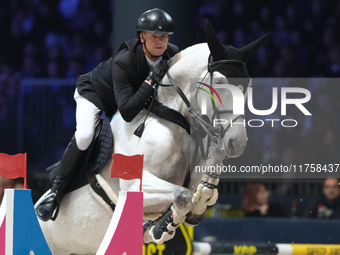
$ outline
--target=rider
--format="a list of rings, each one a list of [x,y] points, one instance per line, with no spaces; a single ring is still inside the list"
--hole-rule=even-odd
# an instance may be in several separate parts
[[[168,42],[174,31],[174,24],[170,15],[161,9],[155,8],[142,13],[137,22],[137,39],[124,42],[114,56],[101,63],[90,72],[79,76],[77,82],[74,98],[76,102],[76,120],[77,124],[75,134],[66,149],[61,159],[59,170],[49,193],[36,209],[38,217],[43,221],[54,220],[56,216],[55,211],[61,199],[65,184],[72,177],[78,166],[84,159],[94,136],[96,126],[103,111],[109,117],[119,110],[124,120],[130,122],[146,105],[150,104],[150,99],[153,95],[158,83],[163,77],[168,69],[167,60],[179,52],[178,47]],[[156,101],[157,105],[162,105]]]

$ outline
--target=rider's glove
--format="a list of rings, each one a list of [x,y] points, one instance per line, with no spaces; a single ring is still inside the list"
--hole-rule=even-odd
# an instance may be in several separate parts
[[[151,85],[154,86],[162,80],[166,73],[168,69],[168,64],[167,60],[164,60],[159,63],[150,71],[148,77],[147,76],[146,80],[151,80]]]

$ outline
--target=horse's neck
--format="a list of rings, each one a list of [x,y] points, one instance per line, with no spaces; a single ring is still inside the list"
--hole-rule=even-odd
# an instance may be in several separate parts
[[[207,68],[208,58],[210,52],[206,43],[201,44],[197,44],[186,49],[182,51],[175,56],[170,60],[170,66],[169,73],[173,79],[177,86],[179,86],[188,99],[190,100],[190,93],[192,93],[190,86],[192,81],[191,79],[203,78]],[[185,116],[189,116],[188,109],[183,100],[176,91],[173,87],[160,87],[158,93],[158,98],[161,103],[171,108],[176,110],[181,113]],[[165,84],[170,84],[169,80],[166,75],[161,82]]]

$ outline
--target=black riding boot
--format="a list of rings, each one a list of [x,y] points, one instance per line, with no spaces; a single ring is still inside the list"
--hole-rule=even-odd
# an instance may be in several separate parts
[[[58,211],[58,206],[63,196],[63,191],[68,181],[73,175],[85,157],[87,151],[82,151],[78,149],[75,138],[74,136],[71,141],[67,147],[61,159],[59,168],[58,173],[53,183],[50,191],[47,195],[45,199],[40,203],[36,209],[37,215],[40,219],[44,221],[53,220],[57,217]]]

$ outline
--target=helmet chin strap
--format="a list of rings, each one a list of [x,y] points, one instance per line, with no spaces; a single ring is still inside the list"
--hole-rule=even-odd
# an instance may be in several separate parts
[[[157,59],[161,57],[162,55],[157,56],[152,54],[147,48],[145,41],[146,41],[146,40],[142,34],[143,40],[144,42],[141,43],[145,46],[144,47],[149,54],[152,58],[157,58]]]

